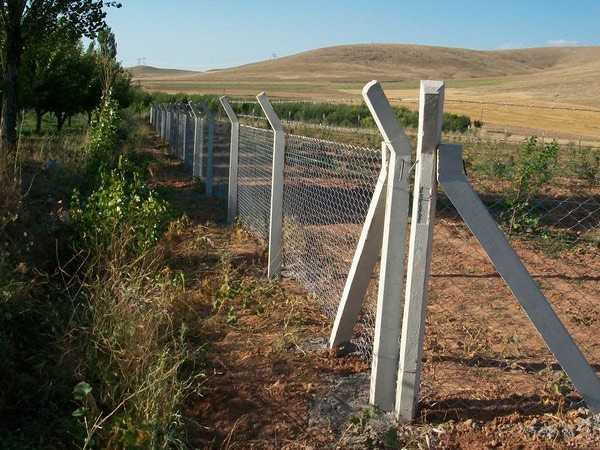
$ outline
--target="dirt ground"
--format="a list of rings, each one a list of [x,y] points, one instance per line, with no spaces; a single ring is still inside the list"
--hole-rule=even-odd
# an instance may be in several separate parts
[[[198,344],[205,352],[206,376],[199,382],[184,414],[193,448],[220,449],[438,448],[467,449],[496,448],[517,449],[600,448],[600,426],[586,410],[522,311],[480,252],[473,250],[475,244],[450,222],[442,225],[435,241],[432,284],[428,314],[421,401],[418,421],[412,425],[399,425],[389,416],[367,406],[369,363],[354,356],[339,356],[325,349],[330,325],[313,299],[290,280],[273,283],[266,281],[265,251],[240,228],[224,226],[225,208],[219,201],[206,200],[175,158],[170,158],[158,143],[151,150],[153,183],[173,205],[177,213],[186,215],[164,245],[173,269],[183,271],[191,305],[196,315],[190,325],[201,332]],[[535,269],[542,286],[554,285],[550,300],[597,370],[600,366],[600,345],[594,332],[600,317],[598,278],[584,285],[576,279],[584,265],[590,274],[598,274],[598,258],[575,253],[558,258],[551,272],[529,248],[519,248],[529,267]]]

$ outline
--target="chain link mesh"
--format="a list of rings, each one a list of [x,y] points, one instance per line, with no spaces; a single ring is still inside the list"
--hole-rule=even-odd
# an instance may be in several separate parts
[[[229,162],[231,139],[231,122],[223,120],[216,120],[214,128],[214,195],[218,198],[225,200],[228,195],[229,167]]]
[[[583,169],[587,161],[593,165],[593,154],[580,155],[575,148],[562,147],[554,158],[543,149],[547,144],[537,142],[537,149],[524,152],[523,147],[490,145],[480,142],[466,146],[464,157],[468,178],[495,219],[508,237],[510,243],[592,365],[600,363],[600,348],[594,332],[600,323],[600,188],[596,176]],[[426,344],[441,369],[463,380],[481,380],[463,389],[461,395],[466,401],[473,400],[484,390],[492,393],[510,390],[515,383],[534,385],[538,395],[545,395],[543,389],[553,382],[555,360],[476,240],[441,190],[439,196],[434,238],[430,287],[429,324],[426,333]],[[444,396],[426,376],[423,388],[424,402],[439,400]],[[480,376],[482,370],[490,371],[496,368],[501,369],[488,381]],[[546,158],[548,165],[539,164]],[[537,151],[537,160],[531,156]]]
[[[238,179],[238,212],[241,223],[257,238],[265,243],[269,241],[269,228],[272,170],[272,160],[274,133],[270,130],[240,125],[239,148]]]
[[[329,319],[334,319],[337,309],[381,167],[381,151],[340,143],[288,134],[286,143],[284,182],[284,208],[283,251],[284,273],[300,282],[316,299]],[[367,355],[371,352],[376,300],[376,283],[372,281],[357,332],[356,344],[361,354]]]

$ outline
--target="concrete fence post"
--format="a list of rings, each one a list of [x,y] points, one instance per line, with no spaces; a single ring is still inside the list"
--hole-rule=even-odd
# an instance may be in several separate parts
[[[228,200],[228,214],[227,219],[230,224],[234,222],[238,211],[238,175],[239,153],[239,143],[240,123],[238,118],[231,106],[226,96],[222,96],[220,100],[222,106],[231,123],[230,155],[229,160]]]
[[[595,414],[600,413],[600,382],[594,369],[588,362],[540,289],[537,283],[531,276],[499,227],[467,179],[463,166],[462,146],[458,145],[442,144],[439,149],[438,180],[448,197],[471,231],[476,237],[500,275],[506,283],[547,345],[571,380],[574,386],[584,399],[590,410]]]
[[[369,207],[340,301],[330,337],[329,345],[333,349],[342,344],[350,341],[354,327],[357,323],[372,274],[380,255],[381,248],[387,185],[388,165],[387,161],[389,150],[386,142],[382,142],[382,162],[380,172]]]
[[[404,294],[404,270],[405,238],[408,219],[409,201],[409,182],[411,163],[411,145],[380,85],[377,81],[372,81],[363,88],[363,96],[376,124],[390,151],[384,221],[383,227],[380,272],[371,378],[370,403],[385,411],[391,411],[394,407],[395,392],[398,367],[400,339],[402,323],[402,306]]]
[[[183,132],[183,145],[182,143],[183,150],[181,159],[183,160],[183,165],[185,168],[185,161],[187,149],[187,113],[183,113],[183,126],[182,124]]]
[[[275,278],[280,275],[282,260],[283,208],[284,175],[285,155],[285,132],[282,123],[273,108],[265,92],[263,92],[256,97],[274,133],[272,168],[271,199],[270,214],[269,239],[268,270],[268,278]]]
[[[208,197],[212,197],[214,189],[214,146],[215,124],[215,119],[213,113],[207,107],[207,156],[206,179],[206,193]]]
[[[437,190],[436,172],[437,168],[437,149],[440,143],[443,121],[444,83],[440,81],[421,81],[419,112],[418,141],[416,156],[417,163],[414,184],[413,203],[407,272],[406,290],[400,351],[399,369],[397,381],[395,410],[397,419],[408,422],[414,419],[419,392],[422,354],[432,249],[433,230],[434,226]]]
[[[203,124],[202,120],[198,115],[191,101],[189,103],[189,107],[193,117],[194,124],[194,128],[192,164],[192,174],[193,178],[201,178],[202,174],[202,157],[203,135]]]

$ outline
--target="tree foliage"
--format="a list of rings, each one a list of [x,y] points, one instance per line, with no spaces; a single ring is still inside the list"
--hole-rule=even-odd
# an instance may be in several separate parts
[[[24,54],[41,45],[52,43],[51,38],[60,29],[65,33],[78,38],[82,36],[95,37],[97,33],[105,27],[106,7],[121,7],[120,3],[112,1],[92,0],[5,0],[0,3],[1,62],[3,75],[2,122],[2,139],[3,151],[8,152],[14,150],[16,143],[17,114],[21,104],[19,97],[19,79]]]

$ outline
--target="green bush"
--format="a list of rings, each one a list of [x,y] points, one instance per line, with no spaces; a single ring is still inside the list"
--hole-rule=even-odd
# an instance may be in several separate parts
[[[135,253],[140,253],[154,245],[160,237],[167,219],[167,210],[166,203],[158,198],[154,192],[146,186],[138,170],[125,158],[121,157],[115,169],[101,174],[101,180],[99,185],[84,202],[77,190],[73,193],[71,204],[71,219],[80,237],[79,245],[83,248],[93,249],[100,252],[110,245],[115,234],[126,233],[130,237],[128,251]]]
[[[88,173],[94,177],[101,173],[106,167],[110,167],[113,163],[117,153],[118,143],[118,134],[120,118],[119,110],[119,106],[116,100],[109,94],[93,117],[89,132],[89,140],[87,148],[88,158]]]
[[[510,231],[535,231],[539,225],[539,212],[532,201],[546,183],[547,184],[554,176],[560,146],[554,141],[548,144],[539,143],[536,136],[528,138],[521,146],[514,169],[512,182],[513,186],[508,201],[510,212],[510,220],[509,227]]]
[[[587,148],[579,148],[573,150],[572,156],[568,162],[568,166],[576,177],[591,184],[596,184],[600,182],[600,150]]]

